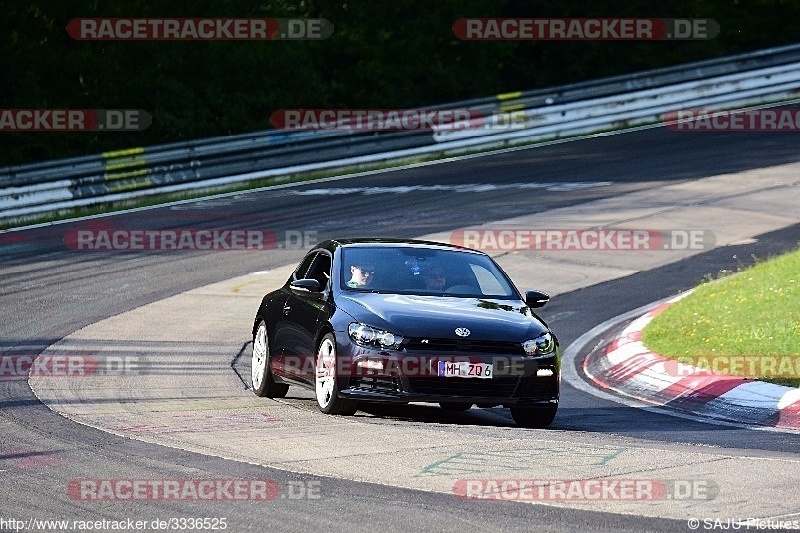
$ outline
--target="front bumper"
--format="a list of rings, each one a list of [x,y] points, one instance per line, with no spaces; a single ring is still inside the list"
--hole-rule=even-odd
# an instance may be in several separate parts
[[[339,377],[340,396],[359,400],[398,403],[419,402],[448,402],[471,403],[481,406],[522,406],[541,407],[558,405],[560,390],[560,354],[558,350],[546,356],[536,358],[506,355],[466,353],[442,354],[379,351],[350,345],[349,371]],[[443,360],[493,364],[492,378],[458,377],[439,377],[438,372],[438,362]],[[339,356],[345,355],[340,351]]]
[[[405,404],[410,402],[443,403],[448,402],[477,404],[482,407],[502,406],[507,407],[515,406],[526,407],[539,407],[558,406],[558,397],[546,399],[503,397],[468,396],[439,395],[421,394],[410,392],[403,392],[392,394],[361,389],[350,388],[339,392],[339,397],[357,400]]]

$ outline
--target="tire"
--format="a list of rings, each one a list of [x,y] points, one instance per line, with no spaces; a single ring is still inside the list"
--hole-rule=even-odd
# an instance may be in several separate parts
[[[338,397],[339,388],[336,359],[336,345],[334,335],[328,332],[321,340],[317,348],[315,363],[315,394],[320,411],[327,414],[340,415],[353,415],[357,410],[357,401]]]
[[[510,407],[511,414],[518,426],[526,428],[546,428],[552,423],[556,415],[557,410],[557,406],[555,407],[534,408],[516,407]]]
[[[269,346],[265,322],[261,319],[253,339],[253,348],[251,360],[251,384],[254,392],[257,396],[262,397],[274,398],[285,397],[289,389],[289,385],[275,382],[272,375],[270,367]]]
[[[474,405],[470,403],[458,402],[438,402],[441,408],[446,411],[465,411],[470,409]]]

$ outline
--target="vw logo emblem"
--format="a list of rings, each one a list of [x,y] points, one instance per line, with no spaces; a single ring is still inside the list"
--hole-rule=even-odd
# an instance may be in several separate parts
[[[470,335],[470,330],[466,328],[456,328],[455,331],[456,335],[460,336],[461,337],[466,337]]]

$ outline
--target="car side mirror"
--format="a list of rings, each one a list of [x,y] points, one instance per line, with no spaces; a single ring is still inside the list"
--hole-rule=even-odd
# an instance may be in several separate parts
[[[542,307],[549,301],[550,297],[549,295],[543,292],[535,290],[528,290],[525,294],[525,303],[531,308],[538,308]]]
[[[322,292],[322,288],[320,284],[317,280],[313,279],[300,279],[291,282],[290,287],[293,291],[298,292],[314,293],[318,293]]]

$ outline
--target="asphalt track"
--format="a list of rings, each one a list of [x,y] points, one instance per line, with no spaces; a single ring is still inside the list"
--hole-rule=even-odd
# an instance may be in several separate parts
[[[232,198],[201,201],[3,235],[0,239],[1,348],[4,355],[32,355],[83,326],[191,288],[296,261],[304,250],[277,250],[262,253],[74,252],[63,244],[67,231],[95,224],[127,229],[192,228],[268,228],[280,236],[286,231],[314,231],[319,239],[335,236],[415,236],[582,203],[673,182],[799,161],[793,134],[685,134],[653,129],[329,182],[239,194]],[[305,530],[318,527],[359,530],[387,529],[484,530],[685,530],[686,522],[537,505],[459,500],[447,495],[325,478],[323,497],[317,500],[234,503],[117,502],[109,504],[71,500],[64,489],[75,478],[269,478],[285,484],[297,474],[170,449],[122,438],[69,422],[40,404],[23,379],[0,381],[0,466],[5,500],[0,506],[0,517],[94,519],[132,517],[146,519],[186,516],[228,516],[228,531],[256,529]],[[543,312],[566,346],[596,324],[639,306],[693,286],[705,275],[795,247],[800,230],[795,226],[760,236],[756,243],[716,249],[684,261],[559,296]],[[772,434],[668,417],[604,401],[565,385],[559,415],[551,430],[536,433],[538,437],[595,435],[662,443],[665,448],[686,444],[721,447],[725,452],[772,459],[797,459],[800,435]],[[515,187],[469,192],[418,190],[382,194],[302,195],[294,192],[321,188],[388,187],[476,184],[611,182],[607,185],[567,190]],[[456,425],[465,419],[453,414]]]

